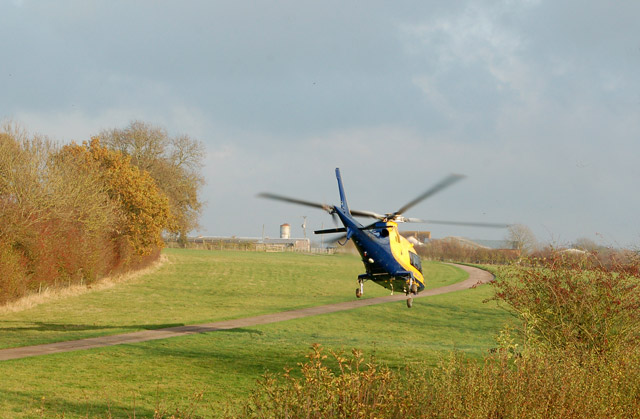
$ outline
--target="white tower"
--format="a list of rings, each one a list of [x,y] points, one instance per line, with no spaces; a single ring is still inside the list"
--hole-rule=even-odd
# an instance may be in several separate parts
[[[280,238],[283,239],[289,239],[290,237],[290,225],[286,223],[280,226]]]

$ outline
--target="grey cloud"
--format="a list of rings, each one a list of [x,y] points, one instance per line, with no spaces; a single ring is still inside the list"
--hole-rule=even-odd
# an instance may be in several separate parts
[[[356,202],[366,209],[385,211],[411,197],[451,170],[470,174],[465,183],[415,210],[419,217],[474,219],[477,215],[530,224],[542,239],[548,229],[568,238],[602,230],[626,242],[637,240],[638,232],[621,224],[633,216],[627,209],[639,206],[631,191],[638,176],[640,88],[637,73],[640,57],[637,2],[555,2],[549,1],[387,2],[349,3],[333,1],[323,2],[130,1],[90,2],[81,1],[43,2],[26,1],[0,3],[0,48],[2,52],[0,117],[24,116],[24,124],[74,140],[139,118],[165,126],[172,132],[194,135],[206,141],[212,153],[206,170],[212,180],[204,198],[210,202],[202,223],[209,234],[257,234],[245,220],[256,217],[275,225],[285,209],[252,199],[261,188],[290,188],[279,192],[316,191],[323,197],[334,197],[333,167],[342,166]],[[233,173],[228,182],[216,180],[220,173]]]

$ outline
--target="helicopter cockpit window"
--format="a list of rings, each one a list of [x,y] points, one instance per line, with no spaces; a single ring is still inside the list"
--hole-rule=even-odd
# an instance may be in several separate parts
[[[411,265],[417,269],[421,274],[422,272],[422,268],[421,261],[418,255],[414,253],[410,252],[409,251],[410,261]]]

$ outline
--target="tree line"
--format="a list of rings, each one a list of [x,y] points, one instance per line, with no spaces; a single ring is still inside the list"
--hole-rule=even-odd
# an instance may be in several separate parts
[[[202,143],[187,136],[172,137],[165,130],[140,121],[134,121],[125,128],[105,130],[83,143],[57,144],[44,136],[32,135],[16,124],[6,123],[0,130],[0,304],[44,288],[76,284],[88,284],[105,275],[134,268],[154,260],[163,246],[163,235],[169,235],[178,240],[185,240],[187,232],[196,227],[202,204],[198,194],[204,182],[201,172],[205,151]]]

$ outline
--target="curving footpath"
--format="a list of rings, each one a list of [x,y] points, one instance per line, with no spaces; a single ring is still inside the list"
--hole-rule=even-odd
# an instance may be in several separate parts
[[[306,308],[245,318],[202,324],[141,331],[123,334],[23,347],[4,349],[0,351],[0,361],[65,352],[124,344],[128,344],[168,338],[187,335],[233,329],[272,323],[353,309],[361,307],[402,300],[408,298],[402,293],[393,295],[368,299],[355,300],[333,304]],[[493,280],[493,275],[486,271],[476,268],[463,265],[451,264],[469,273],[469,279],[450,285],[423,291],[412,298],[422,298],[467,289]]]

